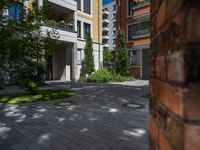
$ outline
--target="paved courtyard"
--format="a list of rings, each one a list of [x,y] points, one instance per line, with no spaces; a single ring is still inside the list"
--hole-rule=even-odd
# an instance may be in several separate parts
[[[64,100],[60,100],[41,103],[33,103],[22,105],[4,105],[0,104],[0,150],[62,150],[148,150],[148,131],[147,127],[148,121],[148,114],[149,100],[142,98],[148,91],[148,81],[139,81],[129,82],[121,84],[85,84],[69,82],[70,83],[59,82],[49,83],[42,89],[49,88],[63,88],[72,89],[75,91],[75,95]],[[141,109],[136,109],[124,107],[126,102],[136,103],[144,105]],[[54,104],[61,101],[71,101],[77,104],[70,106],[58,106]],[[14,87],[10,90],[0,91],[0,93],[8,93],[11,91],[20,92],[20,90]]]

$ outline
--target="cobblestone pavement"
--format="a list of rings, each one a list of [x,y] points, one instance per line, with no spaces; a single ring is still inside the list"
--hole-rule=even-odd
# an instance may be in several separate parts
[[[41,89],[52,88],[63,88],[72,89],[75,91],[75,95],[67,99],[53,101],[40,103],[33,103],[22,105],[0,105],[0,150],[50,150],[148,150],[148,131],[147,127],[148,121],[148,113],[149,101],[141,97],[147,93],[148,93],[148,82],[138,81],[126,84],[85,84],[69,82],[55,82],[47,83],[47,86]],[[127,102],[142,104],[144,106],[140,109],[126,108],[124,104]],[[54,104],[62,101],[71,101],[76,102],[76,105],[68,106],[58,106]],[[7,91],[9,93],[8,88]]]

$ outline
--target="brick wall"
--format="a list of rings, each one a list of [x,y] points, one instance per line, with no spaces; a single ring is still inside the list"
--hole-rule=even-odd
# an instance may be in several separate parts
[[[200,150],[200,0],[151,0],[151,9],[152,13],[151,15],[152,33],[151,38],[152,42],[151,47],[151,73],[150,88],[151,92],[150,113],[149,125],[150,131],[150,150]]]

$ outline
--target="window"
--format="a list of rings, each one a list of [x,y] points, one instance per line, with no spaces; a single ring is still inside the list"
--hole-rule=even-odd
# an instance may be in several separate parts
[[[116,5],[113,5],[113,11],[117,10],[116,9]]]
[[[148,21],[140,23],[131,25],[128,26],[128,38],[129,42],[131,39],[132,41],[134,37],[140,36],[144,36],[149,34],[150,32],[150,22]]]
[[[128,16],[132,15],[132,10],[134,3],[134,1],[132,0],[127,0],[128,13],[127,11],[128,15]]]
[[[78,38],[81,38],[81,22],[79,21],[77,21],[77,32]]]
[[[80,64],[81,64],[82,58],[82,56],[81,51],[82,53],[81,49],[77,49],[77,63]]]
[[[84,0],[84,12],[90,14],[91,14],[91,0]]]
[[[135,66],[137,65],[137,51],[136,50],[133,50],[129,51],[129,59],[130,65]]]
[[[116,22],[113,22],[113,28],[117,27],[116,26]]]
[[[86,23],[84,23],[84,37],[86,40],[87,36],[88,35],[91,33],[91,29],[90,24]]]
[[[77,9],[80,10],[81,10],[81,0],[77,0]]]
[[[116,31],[113,31],[113,36],[116,36]]]
[[[11,4],[10,5],[8,11],[9,15],[9,19],[11,19],[20,20],[20,16],[22,9],[21,10],[21,5],[17,3],[13,4],[15,3]]]
[[[113,19],[116,19],[116,14],[113,14]]]

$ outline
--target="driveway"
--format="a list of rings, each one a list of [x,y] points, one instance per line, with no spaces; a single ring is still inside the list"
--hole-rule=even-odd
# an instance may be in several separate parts
[[[142,98],[148,91],[148,81],[133,81],[133,82],[109,84],[85,84],[69,82],[53,82],[47,83],[47,86],[42,88],[63,88],[72,89],[75,91],[75,95],[67,99],[53,101],[40,103],[33,103],[22,105],[0,105],[0,150],[22,150],[26,149],[31,150],[38,150],[42,149],[47,150],[148,150],[148,131],[147,127],[148,121],[148,114],[149,100]],[[66,106],[54,105],[64,101],[71,101],[74,105]],[[141,104],[141,108],[130,108],[126,107],[128,103]],[[11,91],[16,91],[12,89]]]

